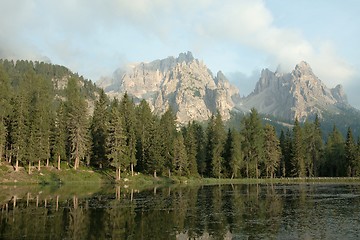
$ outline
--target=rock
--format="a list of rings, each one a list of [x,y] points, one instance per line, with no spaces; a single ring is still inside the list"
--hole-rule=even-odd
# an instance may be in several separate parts
[[[276,72],[275,73],[267,69],[263,70],[260,78],[256,85],[255,90],[247,97],[241,100],[237,108],[245,111],[255,107],[260,113],[272,115],[287,120],[293,120],[297,118],[301,121],[307,120],[307,118],[316,114],[322,116],[323,111],[340,112],[339,104],[348,105],[345,93],[340,85],[333,89],[329,89],[325,85],[313,72],[309,64],[303,61],[296,65],[294,70],[290,73],[283,74]]]
[[[177,58],[171,57],[146,63],[135,64],[125,69],[119,69],[115,71],[112,79],[103,79],[99,84],[110,97],[114,97],[121,98],[126,91],[136,101],[145,99],[156,114],[163,114],[170,106],[176,114],[178,122],[183,123],[194,120],[199,121],[205,121],[213,114],[219,111],[225,120],[230,118],[230,112],[240,98],[238,89],[231,85],[224,75],[220,71],[215,78],[205,64],[194,58],[191,52],[181,53]]]

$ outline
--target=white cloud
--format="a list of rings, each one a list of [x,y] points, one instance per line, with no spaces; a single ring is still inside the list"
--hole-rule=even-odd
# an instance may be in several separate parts
[[[298,62],[305,60],[311,65],[315,73],[326,83],[332,86],[339,82],[345,84],[353,77],[355,70],[347,63],[337,55],[336,50],[328,41],[313,44],[303,36],[301,30],[297,29],[281,28],[274,24],[274,17],[262,0],[229,0],[225,1],[209,0],[200,0],[196,1],[188,0],[138,0],[134,1],[122,0],[105,1],[99,0],[77,0],[50,1],[44,0],[3,0],[0,4],[2,19],[7,19],[0,22],[0,55],[5,56],[11,56],[21,58],[38,58],[43,55],[47,55],[49,50],[54,57],[77,67],[83,61],[90,66],[91,51],[95,52],[96,58],[122,54],[113,45],[108,46],[111,50],[95,49],[100,46],[106,48],[101,43],[111,36],[121,44],[122,40],[128,38],[127,33],[124,29],[131,28],[145,36],[156,36],[167,49],[188,42],[186,46],[197,47],[202,52],[211,51],[211,47],[215,44],[223,44],[247,46],[263,53],[268,61],[269,67],[275,68],[279,63],[285,71],[291,70]],[[153,47],[146,42],[143,47]],[[94,49],[87,49],[89,46]],[[80,59],[85,56],[85,60]]]

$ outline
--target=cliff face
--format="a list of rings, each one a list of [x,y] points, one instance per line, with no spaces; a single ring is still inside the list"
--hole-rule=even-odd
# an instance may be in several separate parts
[[[255,90],[247,97],[241,100],[238,109],[247,110],[253,107],[257,109],[261,113],[273,115],[285,119],[294,119],[296,116],[300,121],[304,121],[308,117],[317,114],[321,117],[323,111],[328,111],[334,113],[341,112],[342,106],[348,106],[346,95],[340,85],[332,89],[327,88],[313,72],[310,66],[305,62],[300,62],[291,73],[285,74],[271,71],[267,69],[263,70],[260,78],[256,85]]]
[[[145,99],[156,113],[161,114],[165,112],[168,107],[171,107],[175,113],[179,122],[184,123],[194,120],[201,121],[207,120],[210,116],[218,110],[222,115],[224,119],[228,119],[231,111],[240,97],[238,89],[232,86],[223,74],[220,72],[214,77],[209,69],[201,62],[193,57],[191,53],[181,53],[177,58],[171,57],[161,60],[156,60],[149,63],[141,63],[130,66],[126,69],[119,69],[115,71],[112,79],[103,79],[99,84],[107,92],[109,96],[120,98],[126,92],[136,100]]]

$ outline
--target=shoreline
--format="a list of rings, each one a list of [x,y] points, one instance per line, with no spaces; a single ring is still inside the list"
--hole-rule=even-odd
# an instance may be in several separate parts
[[[360,183],[360,177],[316,177],[294,178],[232,178],[211,178],[174,176],[170,177],[161,176],[154,178],[153,176],[139,173],[133,176],[125,175],[121,180],[117,181],[114,178],[114,173],[111,169],[95,170],[89,167],[82,167],[76,171],[64,165],[62,170],[59,170],[54,167],[42,167],[40,171],[35,168],[29,176],[26,169],[22,168],[17,172],[14,171],[10,165],[0,164],[0,185],[52,185],[75,184],[110,184],[139,187],[147,187],[158,185],[169,185],[178,184],[186,186],[197,185],[235,184],[285,184],[308,183]]]

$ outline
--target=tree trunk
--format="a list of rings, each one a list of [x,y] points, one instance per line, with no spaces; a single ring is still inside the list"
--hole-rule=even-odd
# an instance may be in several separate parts
[[[171,175],[171,171],[169,167],[168,172],[168,176],[170,179]]]
[[[249,165],[247,161],[246,166],[246,175],[248,179],[249,177]]]
[[[38,160],[38,171],[42,170],[41,169],[41,160]]]
[[[154,177],[155,179],[157,177],[156,170],[154,170],[154,175],[153,173]]]
[[[57,166],[58,170],[62,170],[59,168],[61,168],[60,164],[61,162],[61,158],[59,153],[58,158],[58,162]]]
[[[46,161],[46,167],[49,167],[49,158],[47,158]]]
[[[15,170],[17,172],[19,170],[18,164],[19,165],[19,161],[18,161],[18,158],[16,158],[16,163],[15,163]],[[10,158],[11,159],[11,158]],[[11,161],[11,160],[10,161]]]
[[[131,163],[131,176],[134,176],[134,165],[135,164]]]
[[[74,168],[76,171],[79,166],[79,158],[80,157],[76,156],[74,164]]]
[[[31,173],[31,162],[29,160],[28,171],[29,176]]]
[[[118,175],[117,180],[121,180],[121,168],[118,168]]]

